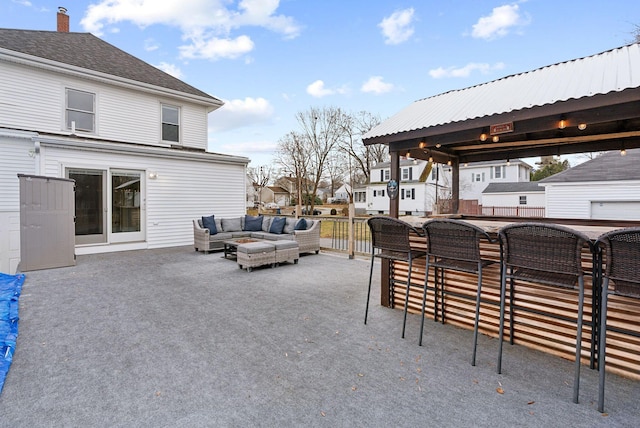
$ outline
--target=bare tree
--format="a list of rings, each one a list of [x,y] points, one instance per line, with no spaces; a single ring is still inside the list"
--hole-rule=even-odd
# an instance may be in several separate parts
[[[247,169],[253,182],[253,185],[258,188],[258,198],[259,208],[262,204],[262,196],[263,190],[269,183],[271,178],[272,172],[272,166],[265,166],[264,165],[257,167],[251,167]]]
[[[367,132],[380,123],[380,118],[365,111],[361,111],[357,113],[347,116],[343,122],[345,136],[340,148],[345,151],[349,156],[350,173],[349,175],[352,187],[355,184],[364,184],[370,182],[370,175],[372,167],[377,163],[387,160],[388,152],[387,147],[383,145],[375,145],[365,146],[362,141],[362,136]]]
[[[299,133],[294,132],[290,132],[279,140],[276,154],[278,163],[282,166],[282,172],[290,175],[296,179],[296,189],[297,193],[296,197],[298,205],[301,205],[302,197],[303,183],[306,178],[308,169],[310,162],[310,158],[305,136]]]
[[[309,166],[306,177],[308,186],[304,187],[309,189],[309,197],[310,207],[309,212],[313,212],[315,201],[315,196],[320,182],[325,174],[329,157],[333,149],[337,146],[343,138],[344,128],[342,125],[345,115],[340,108],[330,107],[319,108],[313,107],[306,111],[298,112],[296,116],[304,137],[308,145],[309,161]]]

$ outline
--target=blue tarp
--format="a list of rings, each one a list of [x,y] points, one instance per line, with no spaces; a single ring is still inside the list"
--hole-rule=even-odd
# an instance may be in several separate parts
[[[5,379],[10,366],[15,349],[18,332],[18,301],[25,278],[24,274],[10,275],[0,273],[0,394],[2,391]]]

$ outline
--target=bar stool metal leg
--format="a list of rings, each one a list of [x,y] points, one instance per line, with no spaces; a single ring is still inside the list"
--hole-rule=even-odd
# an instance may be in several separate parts
[[[412,261],[412,259],[409,259],[408,269],[408,273],[406,291],[405,299],[404,312],[403,324],[402,333],[402,338],[406,337],[405,336],[406,320],[407,319],[408,305],[409,296],[411,284]]]
[[[369,304],[370,296],[372,279],[374,260],[375,257],[374,252],[375,251],[372,247],[371,262],[369,280],[367,297],[365,314],[364,323],[366,326]]]
[[[599,333],[600,335],[598,345],[598,362],[599,376],[598,399],[597,409],[600,413],[604,413],[605,375],[606,333],[606,318],[608,295],[609,278],[605,277],[601,292],[600,322],[600,329]]]
[[[480,312],[481,292],[482,276],[482,264],[480,261],[478,264],[478,280],[476,301],[475,316],[474,332],[473,339],[473,348],[471,365],[474,366],[476,365],[476,359],[477,343],[479,322]]]
[[[574,403],[578,403],[579,397],[579,390],[581,358],[583,314],[584,290],[584,281],[581,275],[578,280],[579,282],[579,301],[577,325],[575,364],[574,383],[574,394],[573,399]]]

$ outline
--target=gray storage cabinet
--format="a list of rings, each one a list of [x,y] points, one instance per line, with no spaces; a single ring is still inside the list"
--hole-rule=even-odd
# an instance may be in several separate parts
[[[18,174],[20,186],[20,258],[19,271],[27,271],[75,265],[75,199],[74,195],[75,181],[68,179]]]

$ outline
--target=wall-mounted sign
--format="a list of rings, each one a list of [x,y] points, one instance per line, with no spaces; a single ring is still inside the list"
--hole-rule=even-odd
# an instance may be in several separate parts
[[[387,184],[387,193],[390,199],[396,199],[398,196],[398,192],[399,188],[398,183],[397,181],[392,179]]]
[[[490,134],[493,135],[508,133],[513,132],[514,130],[513,122],[510,122],[506,123],[491,125],[490,128]]]

